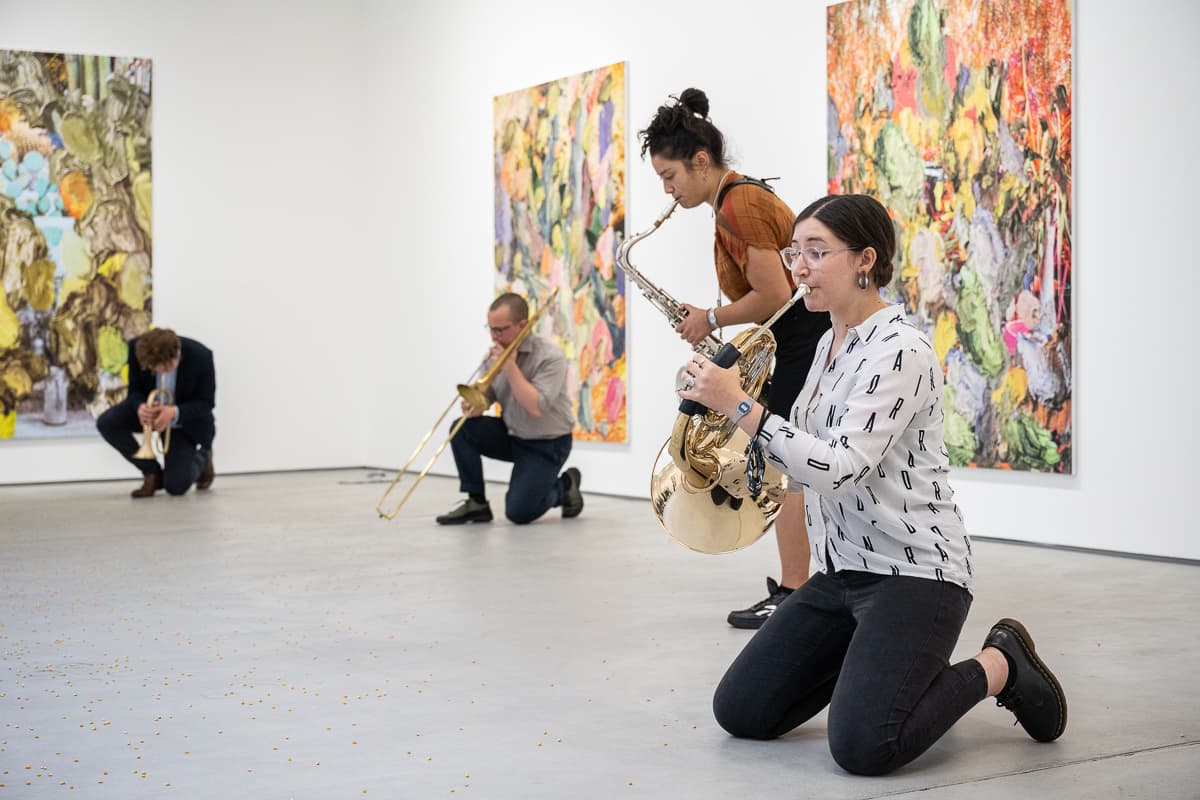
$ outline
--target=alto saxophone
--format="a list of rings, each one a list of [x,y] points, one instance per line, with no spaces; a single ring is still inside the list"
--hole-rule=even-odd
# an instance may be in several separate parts
[[[651,227],[626,239],[620,244],[616,256],[616,263],[637,286],[650,303],[666,317],[674,329],[687,315],[687,310],[671,295],[647,279],[629,260],[629,252],[633,246],[656,231],[674,212],[678,206],[678,201],[674,201],[656,220]],[[723,344],[720,340],[710,334],[693,346],[693,350],[711,359]]]

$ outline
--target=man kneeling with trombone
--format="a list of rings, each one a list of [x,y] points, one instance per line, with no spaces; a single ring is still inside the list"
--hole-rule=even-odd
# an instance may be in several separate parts
[[[493,344],[489,358],[494,368],[497,359],[505,359],[486,390],[487,405],[481,407],[462,400],[463,425],[450,442],[463,491],[468,498],[448,513],[437,517],[437,523],[445,525],[492,521],[493,515],[485,493],[482,456],[513,463],[505,504],[505,517],[515,524],[534,522],[552,507],[561,506],[564,518],[576,517],[583,509],[580,471],[573,467],[559,474],[572,449],[573,418],[571,400],[567,390],[567,361],[558,345],[533,333],[526,300],[513,292],[498,296],[489,307],[487,322]],[[484,416],[482,411],[496,401],[502,406],[502,417]]]

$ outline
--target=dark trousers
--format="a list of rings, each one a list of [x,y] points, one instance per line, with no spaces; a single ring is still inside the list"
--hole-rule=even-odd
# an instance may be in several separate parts
[[[137,459],[133,457],[139,446],[133,432],[142,432],[143,427],[137,417],[137,403],[127,400],[107,409],[97,420],[97,427],[103,438],[125,458],[145,475],[161,473],[163,488],[171,495],[183,495],[193,485],[208,459],[211,441],[205,449],[181,428],[171,428],[169,448],[163,459],[165,463],[160,467],[157,460]]]
[[[828,705],[828,738],[833,759],[850,773],[879,776],[900,767],[924,752],[971,708],[986,696],[987,680],[982,665],[972,659],[951,666],[948,662],[972,601],[968,592],[959,586],[934,580],[858,572],[839,572],[832,575],[818,573],[783,601],[729,667],[714,696],[714,712],[719,725],[737,737],[773,739],[804,723]]]
[[[468,419],[450,443],[460,479],[461,492],[483,496],[485,492],[482,457],[511,462],[513,466],[509,486],[505,499],[505,517],[514,523],[525,524],[536,520],[550,508],[561,505],[563,488],[557,477],[571,450],[573,437],[569,434],[551,439],[522,439],[510,436],[503,420],[497,417],[483,416]]]

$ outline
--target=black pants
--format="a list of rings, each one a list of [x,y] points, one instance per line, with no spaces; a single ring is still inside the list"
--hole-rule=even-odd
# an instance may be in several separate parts
[[[883,775],[918,757],[987,694],[987,679],[981,663],[971,659],[952,665],[947,664],[971,603],[970,593],[958,586],[934,580],[859,572],[839,572],[832,575],[818,573],[787,597],[740,653],[719,684],[714,697],[714,712],[719,725],[737,737],[773,739],[801,725],[828,705],[828,738],[833,759],[849,772],[866,775]]]
[[[128,399],[104,411],[97,420],[97,427],[103,438],[125,458],[145,475],[162,473],[162,486],[170,495],[184,495],[195,482],[199,474],[206,464],[211,448],[211,442],[201,443],[195,441],[181,428],[171,428],[170,443],[161,468],[156,460],[137,459],[133,457],[139,445],[132,433],[144,430],[137,416],[137,403]]]
[[[573,440],[571,433],[548,439],[522,439],[510,436],[502,417],[482,416],[468,419],[452,441],[451,446],[460,479],[460,490],[466,493],[482,495],[486,492],[483,473],[482,456],[514,463],[505,500],[505,517],[515,524],[527,524],[539,518],[551,508],[562,504],[563,487],[558,479],[559,472],[571,452]]]

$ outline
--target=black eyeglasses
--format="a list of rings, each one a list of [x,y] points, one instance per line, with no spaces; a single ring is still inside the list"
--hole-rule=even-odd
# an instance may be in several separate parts
[[[511,322],[501,327],[494,327],[485,325],[484,327],[487,328],[492,335],[500,335],[516,324]]]

